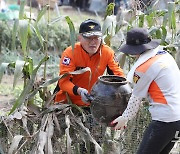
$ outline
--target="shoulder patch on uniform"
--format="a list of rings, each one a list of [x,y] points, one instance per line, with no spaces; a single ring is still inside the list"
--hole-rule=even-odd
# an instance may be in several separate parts
[[[163,50],[162,51],[158,51],[157,54],[158,55],[164,54],[168,52]]]
[[[135,72],[133,78],[134,83],[137,83],[140,78],[140,76],[138,76]]]
[[[66,57],[64,57],[62,63],[62,64],[67,65],[71,64],[70,63],[70,58]]]

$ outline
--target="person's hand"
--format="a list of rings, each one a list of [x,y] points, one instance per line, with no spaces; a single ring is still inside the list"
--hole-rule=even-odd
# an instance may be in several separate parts
[[[114,129],[116,130],[121,129],[127,128],[126,127],[128,120],[122,116],[119,116],[119,117],[112,121],[111,124],[111,125],[115,125]]]
[[[82,88],[78,88],[78,92],[81,97],[81,100],[86,103],[90,102],[89,101],[88,96],[88,91],[86,89]]]

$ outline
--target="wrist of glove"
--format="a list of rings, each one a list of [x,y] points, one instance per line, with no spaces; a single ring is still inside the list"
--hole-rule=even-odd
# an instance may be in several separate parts
[[[119,117],[112,121],[111,124],[111,125],[115,125],[114,129],[116,130],[125,129],[127,125],[128,119],[122,116],[119,116]]]
[[[84,103],[88,103],[89,102],[88,95],[88,91],[86,89],[82,88],[78,88],[78,92],[81,97],[81,99]]]

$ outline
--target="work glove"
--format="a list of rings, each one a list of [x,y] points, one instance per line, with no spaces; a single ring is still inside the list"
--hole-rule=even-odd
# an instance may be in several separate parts
[[[112,121],[111,124],[111,125],[115,125],[114,129],[116,130],[125,129],[127,125],[128,119],[124,118],[126,117],[120,116],[119,117]]]
[[[84,103],[88,103],[89,101],[88,95],[89,95],[87,90],[83,88],[80,88],[80,93],[79,91],[81,98],[81,99]]]

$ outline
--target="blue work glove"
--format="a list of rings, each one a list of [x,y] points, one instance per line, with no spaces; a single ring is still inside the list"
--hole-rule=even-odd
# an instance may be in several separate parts
[[[88,95],[89,95],[87,90],[83,88],[78,88],[79,94],[81,96],[81,100],[85,103],[88,103],[89,101]]]

